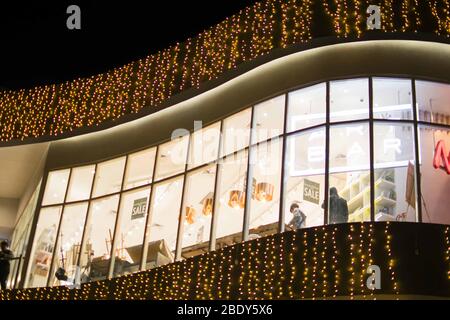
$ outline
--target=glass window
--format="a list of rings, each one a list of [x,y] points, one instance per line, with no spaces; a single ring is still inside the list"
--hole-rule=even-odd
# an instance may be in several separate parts
[[[50,207],[41,209],[34,239],[32,252],[30,256],[32,259],[29,263],[29,268],[28,272],[27,283],[25,283],[25,287],[43,287],[47,286],[47,281],[52,258],[55,251],[55,245],[62,208],[60,205],[56,207]]]
[[[212,165],[191,173],[187,176],[186,181],[183,209],[182,215],[183,219],[182,234],[182,258],[188,258],[208,251],[209,247],[209,243],[214,196],[214,189],[216,170],[216,165]]]
[[[146,150],[129,155],[127,163],[126,173],[125,176],[124,189],[128,189],[138,187],[144,185],[150,184],[152,180],[154,165],[156,154],[156,148],[152,148]]]
[[[178,225],[180,210],[181,200],[183,189],[183,177],[162,182],[154,186],[150,210],[150,215],[146,231],[147,246],[144,249],[143,259],[145,262],[145,268],[148,269],[171,263],[175,260],[175,251],[177,243]]]
[[[324,199],[325,187],[325,128],[320,128],[310,131],[304,132],[288,138],[284,180],[284,206],[285,229],[288,230],[324,225],[324,211],[322,207]]]
[[[419,113],[418,118],[422,121],[450,125],[450,110],[448,106],[450,101],[450,85],[446,84],[427,81],[416,81],[416,96]]]
[[[240,242],[242,238],[243,224],[243,216],[245,204],[246,179],[247,167],[248,151],[244,150],[236,154],[231,155],[225,158],[219,166],[219,171],[215,210],[216,215],[215,220],[216,249],[220,248]]]
[[[81,252],[80,262],[81,272],[81,283],[105,279],[108,275],[110,260],[111,249],[115,227],[119,196],[117,195],[112,196],[92,201],[89,209],[88,220],[86,224],[85,235]]]
[[[63,203],[66,191],[66,189],[70,172],[70,169],[64,169],[66,170],[51,171],[48,175],[45,191],[42,203],[42,205],[49,205]]]
[[[412,119],[412,100],[411,79],[380,78],[373,78],[373,116],[377,119],[389,119],[393,120],[398,119]]]
[[[448,192],[450,185],[450,168],[448,164],[450,145],[450,130],[442,128],[427,126],[420,126],[420,149],[421,161],[420,159],[421,175],[422,207],[422,221],[427,223],[450,224],[450,215],[448,209],[450,206],[450,199]]]
[[[124,157],[119,158],[108,161],[98,164],[96,173],[95,177],[93,197],[97,197],[108,194],[119,192],[121,188],[124,167],[126,158]]]
[[[288,132],[294,131],[321,124],[325,123],[326,119],[326,82],[308,87],[289,93],[288,102]]]
[[[192,135],[190,146],[188,169],[193,168],[203,164],[211,162],[217,159],[218,153],[219,144],[220,136],[220,122],[219,122],[200,130],[195,131]]]
[[[221,156],[224,156],[247,147],[249,144],[250,134],[251,112],[251,107],[245,110],[227,118],[223,122],[222,134],[221,149]]]
[[[139,271],[141,261],[146,219],[150,193],[150,188],[144,188],[136,191],[132,191],[123,194],[120,205],[119,218],[116,231],[116,237],[113,252],[115,253],[113,259],[114,268],[113,276],[119,276],[123,274],[131,273]]]
[[[416,206],[414,150],[413,126],[408,124],[374,124],[374,138],[375,198],[375,221],[403,221],[416,222],[416,217],[415,210]]]
[[[278,232],[280,188],[281,174],[282,150],[282,139],[275,139],[251,148],[251,175],[250,179],[252,188],[251,187],[249,224],[249,239],[257,238],[274,234]]]
[[[366,221],[370,221],[370,168],[369,161],[370,157],[369,148],[369,127],[367,123],[332,126],[330,129],[330,144],[329,167],[330,171],[329,184],[330,188],[329,193],[329,223],[336,223]]]
[[[87,202],[78,204],[68,205],[64,207],[59,235],[56,244],[57,242],[54,258],[53,269],[50,275],[50,285],[64,285],[68,283],[74,283],[78,261],[85,222],[87,212],[88,204]],[[67,281],[60,281],[55,277],[55,273],[60,267],[65,271],[65,275],[68,277]]]
[[[282,95],[266,101],[257,105],[255,105],[254,110],[253,133],[254,137],[253,138],[252,143],[256,143],[267,140],[273,137],[279,136],[283,133],[284,121],[285,99],[285,95]]]
[[[171,141],[166,143],[159,146],[158,157],[157,156],[156,179],[158,180],[175,175],[184,171],[186,163],[189,140],[189,136],[185,134],[185,136],[177,138]]]
[[[95,165],[89,165],[91,166],[86,166],[74,168],[72,170],[68,192],[67,197],[67,202],[85,200],[89,199],[93,180],[95,173]]]
[[[330,121],[334,122],[339,121],[344,121],[360,119],[365,119],[369,117],[369,106],[368,79],[364,78],[365,79],[355,79],[334,81],[330,82]]]

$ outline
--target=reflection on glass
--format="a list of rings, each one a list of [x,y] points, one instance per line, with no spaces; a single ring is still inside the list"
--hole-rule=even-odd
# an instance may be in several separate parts
[[[50,285],[61,285],[72,284],[78,279],[75,279],[82,238],[86,216],[88,206],[87,202],[83,203],[65,206],[61,223],[60,232],[58,236],[56,248],[54,256],[53,268],[50,274]],[[60,269],[64,270],[64,274],[67,276],[67,280],[59,280],[55,277],[55,273]]]
[[[45,191],[42,203],[42,205],[47,205],[63,203],[65,195],[67,185],[70,172],[70,169],[64,169],[66,170],[51,171],[48,175]]]
[[[373,116],[377,119],[388,119],[392,120],[401,119],[412,119],[412,100],[411,79],[380,78],[373,78]]]
[[[208,251],[211,224],[211,220],[213,212],[214,188],[216,169],[216,165],[212,165],[191,173],[187,176],[186,181],[184,200],[182,212],[183,221],[182,232],[182,258],[188,258]]]
[[[154,165],[156,154],[156,148],[152,148],[146,150],[129,155],[127,163],[126,173],[125,176],[124,189],[128,189],[137,187],[148,184],[152,182],[152,178]]]
[[[416,215],[415,211],[416,205],[415,178],[413,131],[412,125],[406,124],[375,124],[374,128],[375,186],[375,221],[405,221],[412,222],[416,221]]]
[[[251,148],[251,175],[250,179],[251,183],[250,209],[249,222],[249,240],[273,234],[278,232],[280,188],[281,172],[282,146],[282,140],[278,139],[274,139],[270,141]]]
[[[80,258],[81,274],[81,283],[105,279],[108,275],[110,260],[111,249],[114,233],[119,195],[113,196],[96,200],[91,203],[88,215],[88,220],[86,224],[85,234]]]
[[[162,182],[153,186],[154,190],[152,194],[152,199],[150,209],[150,215],[146,231],[147,244],[144,248],[143,262],[145,261],[144,269],[150,269],[175,261],[175,251],[177,243],[178,224],[183,186],[183,178],[177,178],[171,180]]]
[[[242,238],[243,222],[243,216],[246,198],[245,195],[248,152],[245,150],[235,154],[231,155],[225,158],[219,166],[217,191],[215,209],[216,249],[220,248],[240,242]]]
[[[284,120],[285,100],[285,94],[277,97],[270,99],[262,103],[255,105],[254,110],[253,133],[252,144],[267,140],[271,138],[276,137],[283,133]]]
[[[416,81],[416,96],[418,108],[418,116],[419,120],[434,123],[450,125],[450,113],[448,105],[450,100],[450,84],[437,83],[426,81]]]
[[[225,156],[234,152],[242,149],[248,146],[250,137],[251,111],[251,107],[245,110],[227,118],[223,120],[222,136],[221,147],[221,156]]]
[[[293,230],[301,228],[317,226],[324,224],[324,211],[322,207],[325,189],[325,129],[321,128],[302,133],[288,138],[285,170],[284,179],[284,208],[285,226],[286,230]]]
[[[144,239],[145,225],[150,194],[150,188],[146,188],[126,193],[122,195],[120,206],[119,217],[116,232],[115,242],[113,248],[114,255],[113,256],[113,276],[117,276],[125,274],[139,271],[142,253],[142,246]]]
[[[67,197],[67,202],[83,200],[89,199],[93,180],[95,172],[95,165],[89,165],[91,166],[86,166],[74,168],[72,170],[68,192]]]
[[[362,78],[364,79],[355,79],[334,81],[330,82],[330,121],[334,122],[339,121],[344,121],[361,119],[365,119],[369,117],[369,96],[368,89],[369,91],[368,79]]]
[[[192,134],[190,146],[189,157],[188,169],[196,167],[203,164],[208,163],[217,159],[218,153],[220,133],[220,121],[208,127],[196,131]]]
[[[118,158],[98,164],[96,173],[95,178],[94,186],[93,197],[96,197],[117,192],[121,190],[121,186],[122,182],[123,172],[125,164],[125,157]]]
[[[370,189],[369,154],[369,127],[367,123],[333,126],[330,129],[330,150],[329,161],[330,171],[329,184],[330,188],[329,193],[329,223],[342,223],[347,222],[370,221]]]
[[[289,93],[288,100],[288,132],[294,131],[325,123],[326,119],[326,83],[323,83],[308,87]]]
[[[448,188],[450,180],[450,169],[446,164],[446,159],[448,159],[450,147],[450,130],[431,126],[420,126],[420,150],[422,205],[422,221],[426,223],[450,224],[450,216],[448,210],[450,206],[450,198],[448,194]]]
[[[44,287],[46,286],[53,254],[55,250],[55,243],[62,209],[61,205],[56,207],[50,207],[41,209],[33,243],[33,248],[31,254],[32,259],[29,264],[27,283],[25,283],[25,287]]]
[[[189,142],[189,135],[185,135],[185,136],[177,138],[160,146],[157,159],[156,176],[156,180],[158,180],[175,175],[184,171],[186,162]]]

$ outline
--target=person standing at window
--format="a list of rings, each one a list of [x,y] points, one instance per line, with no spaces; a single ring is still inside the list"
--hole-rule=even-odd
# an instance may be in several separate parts
[[[299,203],[300,202],[296,201],[292,203],[290,207],[290,211],[293,215],[293,219],[289,222],[288,226],[294,230],[300,229],[305,227],[306,225],[306,215],[300,210]]]
[[[347,201],[343,198],[339,196],[336,188],[331,186],[330,190],[329,203],[329,224],[346,223],[348,222],[348,214],[349,216]],[[324,203],[321,207],[324,208]]]
[[[2,290],[6,290],[6,285],[10,270],[10,260],[14,258],[12,251],[8,249],[9,246],[7,241],[5,240],[1,242],[0,247],[0,282],[1,288]]]

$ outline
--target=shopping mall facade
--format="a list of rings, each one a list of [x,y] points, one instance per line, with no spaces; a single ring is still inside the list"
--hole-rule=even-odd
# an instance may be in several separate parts
[[[438,9],[418,7],[407,12],[381,4],[381,30],[367,30],[364,1],[360,2],[359,16],[353,20],[325,5],[311,1],[268,1],[250,7],[187,42],[99,76],[30,90],[0,92],[2,155],[20,160],[14,166],[33,164],[16,206],[17,217],[10,231],[11,249],[19,259],[12,261],[7,291],[0,292],[1,299],[232,299],[389,298],[450,298],[450,124],[450,55],[448,17]],[[349,215],[346,223],[335,223],[335,209],[329,207],[331,187],[346,201]],[[373,291],[366,286],[369,266],[378,266],[382,284]],[[294,202],[306,217],[299,228],[292,224]],[[330,30],[315,37],[314,24],[330,23]],[[19,182],[7,181],[9,189]]]

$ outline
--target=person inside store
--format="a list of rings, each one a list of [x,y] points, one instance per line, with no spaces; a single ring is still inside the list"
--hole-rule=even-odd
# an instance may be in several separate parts
[[[0,281],[1,289],[4,290],[6,289],[6,285],[10,270],[10,262],[14,257],[12,252],[9,248],[8,242],[5,240],[1,242],[0,247]]]
[[[331,186],[329,193],[329,224],[348,223],[348,215],[349,215],[347,202],[344,198],[340,197],[336,188]],[[323,210],[325,207],[325,203],[323,203],[322,206]]]
[[[293,215],[293,217],[289,223],[288,226],[293,230],[295,230],[303,228],[306,226],[306,215],[300,209],[300,202],[296,201],[295,201],[291,204],[290,209],[290,211]]]

